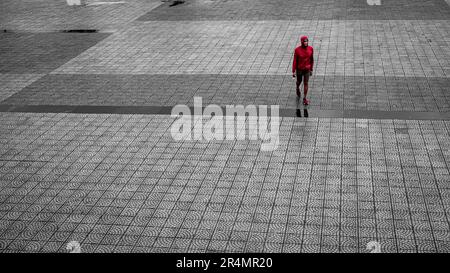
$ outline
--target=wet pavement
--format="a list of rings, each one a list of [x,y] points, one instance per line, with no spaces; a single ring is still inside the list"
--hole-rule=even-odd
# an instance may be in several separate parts
[[[370,241],[380,242],[383,252],[450,252],[450,232],[450,113],[450,6],[447,1],[381,0],[381,5],[368,5],[365,1],[241,0],[190,0],[171,6],[172,2],[131,0],[120,3],[95,5],[96,1],[85,1],[84,5],[70,6],[63,1],[7,0],[0,3],[0,36],[0,252],[65,252],[69,241],[80,242],[82,252],[365,252]],[[262,140],[174,140],[170,131],[175,118],[170,115],[173,105],[182,104],[193,107],[194,97],[202,97],[203,105],[216,104],[223,109],[227,105],[280,105],[279,148],[270,152],[260,150]],[[295,94],[295,84],[290,73],[293,50],[302,34],[308,35],[315,50],[315,69],[310,81],[309,106],[300,105]]]

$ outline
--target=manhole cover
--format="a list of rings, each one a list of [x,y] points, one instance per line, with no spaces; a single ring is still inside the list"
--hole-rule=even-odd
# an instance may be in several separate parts
[[[178,1],[174,1],[168,6],[171,7],[175,6],[185,3],[185,1],[181,1],[177,0]]]

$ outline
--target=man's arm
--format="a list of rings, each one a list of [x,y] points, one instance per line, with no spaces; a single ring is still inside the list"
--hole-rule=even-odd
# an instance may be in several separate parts
[[[311,70],[312,71],[313,71],[314,61],[314,51],[312,47],[311,50],[312,48],[312,53],[310,58]]]
[[[292,72],[294,78],[295,76],[295,75],[297,64],[297,53],[295,49],[294,51],[294,55],[293,59]]]

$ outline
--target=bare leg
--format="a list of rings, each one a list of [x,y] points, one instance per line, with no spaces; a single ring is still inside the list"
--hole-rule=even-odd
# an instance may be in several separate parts
[[[300,97],[300,86],[302,82],[302,77],[301,73],[297,73],[296,78],[297,78],[296,81],[296,92],[298,97]]]
[[[308,87],[309,79],[309,73],[305,73],[304,76],[304,98],[306,98],[308,91],[308,89],[309,85]]]

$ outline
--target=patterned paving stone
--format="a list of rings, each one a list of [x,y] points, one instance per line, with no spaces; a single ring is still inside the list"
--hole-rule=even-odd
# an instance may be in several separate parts
[[[449,168],[450,156],[448,79],[450,74],[449,23],[450,7],[448,1],[382,0],[380,5],[371,6],[364,0],[325,1],[287,0],[188,0],[183,4],[175,6],[155,0],[127,0],[124,4],[67,6],[64,1],[4,0],[0,5],[0,40],[0,252],[67,252],[67,242],[78,241],[83,252],[368,252],[367,244],[372,241],[380,242],[382,252],[449,252],[450,211]],[[272,152],[260,151],[262,140],[175,141],[169,132],[174,120],[166,110],[179,103],[192,105],[194,96],[202,96],[204,104],[277,104],[286,111],[281,116],[278,149]],[[310,86],[311,105],[298,115],[291,74],[292,52],[302,34],[308,35],[315,50],[316,65]]]
[[[0,101],[5,99],[21,90],[25,87],[42,77],[45,75],[39,74],[0,74]]]
[[[123,4],[117,4],[73,6],[69,6],[65,0],[58,1],[46,0],[23,0],[19,1],[9,0],[5,0],[0,2],[0,29],[3,30],[43,32],[55,31],[73,29],[77,30],[90,29],[108,31],[113,31],[122,27],[126,24],[142,15],[161,4],[161,1],[155,0],[128,0]],[[84,3],[91,4],[98,2],[118,2],[113,0],[99,1],[89,0]]]
[[[36,81],[2,102],[5,105],[57,105],[154,106],[159,105],[171,107],[178,104],[185,104],[193,107],[193,97],[202,97],[203,105],[216,104],[224,106],[229,104],[258,105],[267,105],[278,104],[282,108],[298,108],[299,103],[295,99],[294,84],[290,76],[198,75],[65,75],[50,74]],[[359,77],[315,76],[310,83],[310,109],[361,110],[404,111],[435,111],[448,112],[450,105],[450,95],[446,91],[450,83],[448,78],[424,78],[410,77],[406,78],[376,77]]]
[[[370,20],[338,21],[304,21],[249,21],[235,22],[231,21],[157,22],[147,22],[131,25],[125,30],[118,31],[98,45],[87,50],[51,73],[60,74],[169,74],[176,78],[180,74],[291,75],[293,50],[299,41],[299,36],[304,34],[310,36],[310,44],[315,48],[315,67],[314,75],[405,77],[449,77],[450,73],[449,41],[446,37],[450,27],[446,20],[409,21],[405,20],[391,21]]]
[[[23,74],[43,74],[48,73],[97,43],[110,35],[106,33],[9,33],[0,33],[0,39],[2,42],[0,45],[0,56],[2,60],[0,64],[0,73]]]
[[[167,20],[171,21],[206,20],[292,20],[300,19],[315,20],[369,20],[373,19],[382,20],[400,20],[404,19],[413,20],[421,20],[448,19],[450,15],[450,9],[444,0],[433,1],[409,0],[385,0],[381,1],[381,5],[370,5],[365,1],[346,0],[336,1],[319,0],[314,2],[303,0],[298,1],[290,0],[277,0],[273,1],[265,0],[256,1],[246,0],[187,0],[182,4],[174,6],[170,1],[151,11],[137,20],[146,21]]]
[[[2,181],[0,188],[1,212],[0,239],[2,252],[14,251],[63,252],[68,241],[75,240],[80,242],[84,252],[143,251],[177,251],[204,252],[208,251],[289,252],[366,252],[366,243],[378,238],[384,252],[445,252],[449,232],[448,209],[448,170],[436,166],[447,166],[450,159],[448,151],[450,122],[446,121],[420,121],[348,119],[312,119],[282,118],[280,136],[280,150],[269,154],[259,152],[258,141],[188,141],[177,143],[171,138],[169,129],[173,119],[169,116],[148,115],[3,113],[0,119],[0,170]],[[67,171],[72,167],[80,172],[97,169],[112,157],[110,169],[132,169],[136,172],[124,172],[109,183],[107,196],[113,201],[109,205],[97,207],[85,201],[102,187],[98,179],[85,179],[76,186],[66,181],[74,181],[74,175]],[[157,170],[160,163],[170,173],[185,165],[194,171],[182,184],[174,178],[164,178],[161,173],[146,172],[138,181],[134,174],[144,170]],[[54,174],[50,184],[45,183],[46,177],[31,172],[31,179],[16,183],[11,174],[24,172],[31,166]],[[271,163],[270,173],[275,173],[277,186],[272,183],[257,183],[261,171],[256,167]],[[323,156],[330,157],[334,150],[344,150],[349,157],[354,156],[360,160],[345,163],[342,156],[335,162],[318,163]],[[221,211],[222,206],[213,201],[225,195],[225,200],[234,200],[238,211]],[[387,184],[378,184],[375,179],[383,173],[364,174],[375,164],[385,170]],[[204,166],[217,165],[221,174],[212,182],[205,177],[210,173]],[[417,179],[417,183],[406,183],[407,175],[421,172],[428,180]],[[327,179],[331,170],[346,174],[345,178]],[[136,222],[128,215],[132,210],[134,215],[147,215],[146,221]],[[24,199],[34,194],[59,197],[55,199]],[[386,206],[376,202],[377,194],[387,193]],[[204,206],[197,206],[195,202],[203,194],[209,195]],[[200,181],[191,175],[205,169],[204,179]],[[243,192],[235,199],[230,194],[235,188]],[[418,157],[427,163],[425,168],[417,164]],[[292,165],[287,163],[274,166],[289,157]],[[177,204],[182,204],[186,212],[176,210]],[[233,222],[229,228],[217,221]],[[38,161],[41,156],[48,156],[47,162]],[[305,170],[311,172],[309,176],[298,175]],[[355,169],[355,177],[348,172],[347,168]],[[97,221],[83,220],[98,215]],[[409,172],[397,171],[393,172],[394,168],[403,168]],[[301,226],[291,224],[297,217]],[[253,167],[247,172],[244,162]],[[148,197],[137,203],[141,194]],[[100,181],[107,176],[106,172],[99,176]],[[289,176],[288,169],[292,167],[295,171]],[[171,199],[174,192],[179,195],[177,199]],[[374,214],[382,208],[386,213]],[[351,192],[355,195],[354,199],[348,197]],[[20,160],[26,154],[27,161]],[[79,218],[81,212],[87,216]]]

